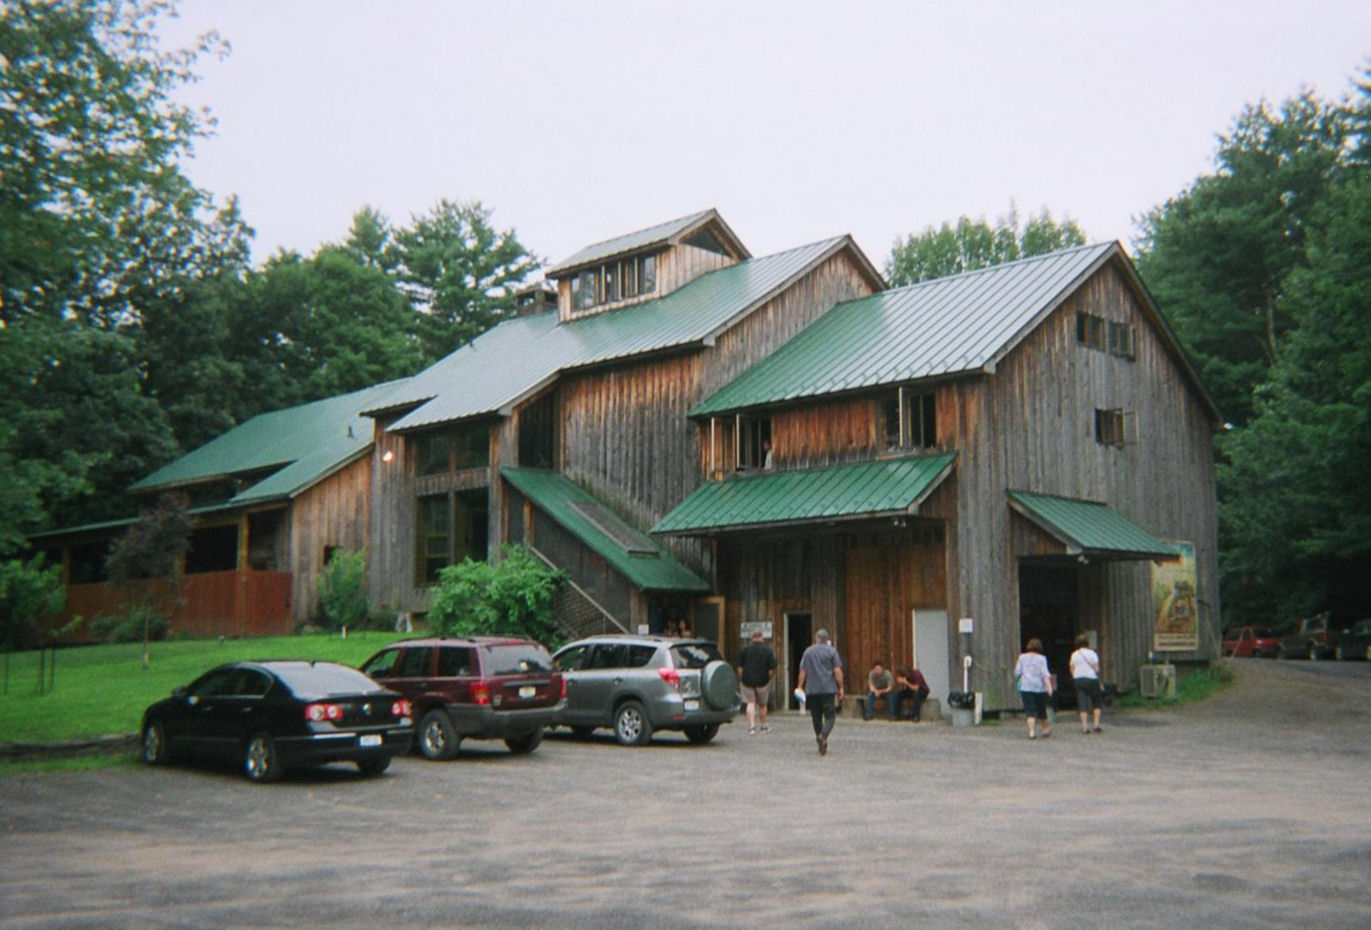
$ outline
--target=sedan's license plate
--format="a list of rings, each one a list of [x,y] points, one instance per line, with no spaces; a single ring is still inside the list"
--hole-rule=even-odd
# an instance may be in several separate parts
[[[536,687],[530,685],[528,686],[521,686],[518,691],[520,699],[530,699],[536,696]]]
[[[377,734],[368,734],[359,736],[359,746],[364,747],[376,747],[382,745],[383,739],[381,735]]]
[[[698,711],[701,703],[697,700],[688,700],[684,702],[685,711]]]

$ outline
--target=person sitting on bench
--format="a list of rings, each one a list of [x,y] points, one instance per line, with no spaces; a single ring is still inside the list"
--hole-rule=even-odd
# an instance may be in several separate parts
[[[868,677],[868,690],[866,698],[864,719],[869,720],[875,716],[875,704],[878,699],[885,699],[890,720],[898,720],[899,701],[894,691],[894,684],[890,672],[886,670],[881,662],[877,661],[873,665]]]
[[[922,706],[930,691],[929,685],[920,671],[916,668],[901,668],[896,675],[894,691],[895,695],[894,700],[896,709],[901,707],[905,697],[909,697],[912,701],[912,713],[910,719],[916,722],[920,720]]]

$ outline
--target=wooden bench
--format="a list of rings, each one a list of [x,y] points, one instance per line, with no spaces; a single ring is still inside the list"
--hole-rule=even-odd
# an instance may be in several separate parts
[[[840,710],[841,715],[848,716],[852,719],[862,720],[865,708],[865,693],[861,695],[845,695]],[[921,721],[940,721],[943,715],[940,701],[936,698],[929,696],[923,703],[920,716]],[[888,711],[883,700],[877,702],[877,710],[876,719],[888,719]],[[906,702],[902,702],[901,713],[907,713],[910,705]]]

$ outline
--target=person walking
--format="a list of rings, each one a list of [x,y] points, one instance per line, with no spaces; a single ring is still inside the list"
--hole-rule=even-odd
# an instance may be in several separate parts
[[[769,733],[771,728],[768,723],[768,705],[771,685],[777,664],[773,650],[765,643],[762,631],[756,628],[751,635],[749,644],[742,649],[739,656],[737,669],[745,702],[750,736],[758,733],[757,720],[760,708],[760,732]]]
[[[1102,700],[1100,677],[1100,660],[1098,654],[1089,647],[1089,637],[1085,634],[1079,634],[1076,640],[1077,649],[1070,655],[1069,664],[1075,687],[1078,706],[1078,712],[1082,733],[1102,733],[1100,723]],[[1087,722],[1093,716],[1093,729]]]
[[[827,755],[828,741],[835,722],[837,704],[843,699],[844,691],[842,662],[837,651],[830,643],[829,632],[820,628],[815,634],[815,642],[804,651],[800,662],[797,689],[803,692],[810,712],[820,756]]]
[[[1042,654],[1042,643],[1036,636],[1028,641],[1025,652],[1020,655],[1014,670],[1014,677],[1023,703],[1028,739],[1037,739],[1036,726],[1038,720],[1042,720],[1042,737],[1050,738],[1051,730],[1047,717],[1048,700],[1052,692],[1052,680],[1046,659]]]

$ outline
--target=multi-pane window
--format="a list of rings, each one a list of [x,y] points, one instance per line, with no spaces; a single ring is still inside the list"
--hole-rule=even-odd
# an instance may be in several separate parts
[[[771,456],[771,418],[748,417],[739,415],[737,419],[737,466],[738,470],[751,469],[768,469],[772,467]]]
[[[1076,319],[1077,340],[1082,345],[1102,351],[1106,350],[1106,321],[1102,317],[1084,312],[1077,312]]]
[[[419,435],[411,440],[414,450],[415,472],[418,476],[446,473],[449,469],[451,446],[449,434],[445,433],[429,433]]]
[[[610,262],[578,272],[571,280],[571,302],[573,311],[582,311],[606,304],[654,293],[657,288],[655,255],[641,255]]]
[[[1095,411],[1095,437],[1098,443],[1120,447],[1136,441],[1136,414],[1119,408],[1097,409]]]
[[[454,430],[422,434],[411,440],[414,451],[416,476],[443,474],[470,468],[485,467],[489,465],[489,428],[485,423],[477,422],[460,426]]]
[[[937,445],[936,398],[935,392],[919,392],[904,388],[880,398],[881,430],[887,448],[931,448]]]
[[[416,562],[416,581],[420,584],[436,583],[440,570],[470,557],[474,561],[485,561],[488,553],[489,526],[489,489],[481,488],[425,496],[417,498],[416,519],[418,532]]]
[[[439,570],[451,564],[451,499],[447,494],[418,498],[418,574],[420,582],[429,583],[436,582]]]
[[[1108,325],[1109,352],[1116,356],[1129,359],[1135,359],[1137,352],[1136,343],[1137,339],[1135,327],[1129,324],[1118,323],[1110,321]]]
[[[1079,311],[1076,316],[1076,329],[1078,343],[1099,351],[1106,351],[1119,358],[1135,359],[1137,354],[1137,330],[1133,324],[1108,320],[1097,315]]]
[[[489,466],[489,427],[483,423],[472,423],[460,427],[453,433],[453,467],[457,470]]]

